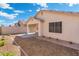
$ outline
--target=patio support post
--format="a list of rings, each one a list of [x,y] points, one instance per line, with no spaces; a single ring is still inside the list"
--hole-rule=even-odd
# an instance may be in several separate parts
[[[29,33],[29,25],[27,25],[27,33]]]
[[[38,36],[42,36],[42,24],[43,23],[39,22],[38,27]]]

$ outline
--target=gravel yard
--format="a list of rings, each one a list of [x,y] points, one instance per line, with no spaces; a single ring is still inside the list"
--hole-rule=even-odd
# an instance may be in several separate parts
[[[17,47],[19,46],[13,45],[13,39],[12,41],[11,36],[4,36],[4,37],[0,37],[1,40],[3,38],[4,40],[4,46],[1,46],[0,49],[0,55],[1,53],[0,57],[3,53],[9,53],[14,55],[12,56],[20,56],[21,52],[20,54],[20,49]]]
[[[40,40],[31,38],[27,39],[19,37],[16,37],[15,40],[22,49],[30,56],[75,56],[79,55],[79,51],[77,50],[66,47],[55,44],[44,40]]]

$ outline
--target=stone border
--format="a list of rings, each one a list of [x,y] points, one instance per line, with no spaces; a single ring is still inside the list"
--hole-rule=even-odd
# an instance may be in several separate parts
[[[14,42],[18,47],[24,54],[25,56],[29,56],[28,55],[21,47],[22,46],[19,46],[16,42],[15,40]],[[21,54],[20,53],[20,55],[21,55]]]

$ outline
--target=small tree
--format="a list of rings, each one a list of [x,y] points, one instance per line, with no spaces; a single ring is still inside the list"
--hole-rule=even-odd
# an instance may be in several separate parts
[[[0,36],[2,33],[2,27],[3,27],[5,26],[1,24],[0,29]]]

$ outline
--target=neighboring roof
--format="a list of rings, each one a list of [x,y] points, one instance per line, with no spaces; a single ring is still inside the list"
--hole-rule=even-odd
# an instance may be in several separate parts
[[[37,16],[40,12],[51,13],[55,13],[68,15],[75,15],[79,16],[79,12],[68,12],[60,11],[48,10],[42,10],[38,12],[35,16]]]

